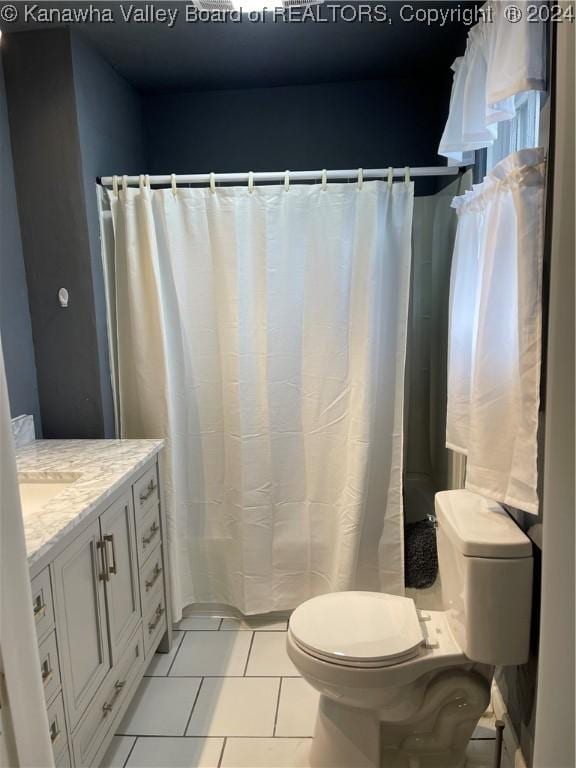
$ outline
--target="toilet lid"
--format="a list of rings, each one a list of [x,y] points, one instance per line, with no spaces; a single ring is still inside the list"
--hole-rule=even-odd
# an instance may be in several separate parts
[[[404,661],[415,656],[424,640],[413,599],[374,592],[342,592],[323,595],[309,600],[298,607],[290,616],[290,630],[295,641],[305,650],[322,659],[351,666],[384,666]]]

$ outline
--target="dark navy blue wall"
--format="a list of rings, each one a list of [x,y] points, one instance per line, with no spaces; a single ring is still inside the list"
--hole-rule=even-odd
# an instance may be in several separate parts
[[[433,72],[430,76],[381,80],[265,88],[156,94],[147,97],[145,111],[148,136],[149,173],[236,172],[251,170],[303,170],[307,169],[442,165],[437,150],[447,111],[451,84],[450,72]],[[430,180],[418,184],[419,192],[433,192],[437,182]]]
[[[139,98],[115,71],[66,29],[11,33],[3,37],[2,43],[17,195],[34,337],[40,404],[45,436],[53,438],[112,437],[114,424],[107,354],[106,323],[95,190],[95,176],[117,168],[136,171],[145,168],[144,136]],[[60,286],[70,290],[69,308],[61,310],[56,297]]]
[[[25,413],[33,415],[37,433],[41,432],[40,414],[30,315],[19,222],[15,192],[13,166],[3,71],[0,61],[0,327],[12,417]]]
[[[99,224],[97,211],[96,178],[120,172],[130,174],[146,172],[147,165],[141,100],[139,94],[88,44],[78,34],[71,34],[72,56],[83,182],[88,230],[99,357],[105,435],[110,438],[114,433],[113,407],[108,355],[105,295],[101,259]]]

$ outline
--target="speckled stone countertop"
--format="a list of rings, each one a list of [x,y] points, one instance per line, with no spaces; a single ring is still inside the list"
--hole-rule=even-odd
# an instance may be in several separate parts
[[[129,440],[36,440],[16,450],[19,481],[61,480],[74,482],[51,499],[37,512],[23,515],[29,567],[35,564],[53,545],[64,537],[122,485],[127,478],[152,459],[163,447],[165,441],[153,439]]]

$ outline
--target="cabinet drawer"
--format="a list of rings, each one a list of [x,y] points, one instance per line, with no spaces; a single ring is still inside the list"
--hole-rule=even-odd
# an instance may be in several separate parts
[[[147,512],[141,523],[138,527],[138,545],[139,565],[141,570],[144,566],[145,562],[152,553],[157,544],[161,541],[160,514],[159,506],[157,505]]]
[[[152,506],[156,507],[159,502],[158,480],[156,464],[155,464],[133,484],[134,504],[137,520],[141,518],[148,510]]]
[[[103,740],[113,724],[116,714],[124,702],[143,664],[144,659],[141,626],[139,625],[126,650],[101,686],[84,717],[73,734],[73,745],[74,761],[77,766],[90,766]]]
[[[32,580],[32,592],[33,610],[37,635],[38,639],[41,639],[54,628],[54,611],[50,575],[49,569],[47,566],[43,571]]]
[[[54,696],[59,690],[61,685],[59,664],[57,650],[56,635],[54,630],[39,644],[40,663],[45,699],[47,703],[51,701]]]
[[[159,541],[144,564],[140,572],[140,582],[142,613],[145,617],[151,608],[151,603],[155,597],[157,589],[163,589],[164,584],[163,575],[163,563],[161,542]]]
[[[68,747],[67,739],[62,695],[61,692],[48,708],[48,714],[49,732],[52,745],[53,754],[57,759]]]
[[[146,658],[155,648],[156,644],[167,628],[166,617],[165,595],[162,585],[155,590],[150,600],[148,610],[144,615],[143,629],[144,635],[144,646]]]

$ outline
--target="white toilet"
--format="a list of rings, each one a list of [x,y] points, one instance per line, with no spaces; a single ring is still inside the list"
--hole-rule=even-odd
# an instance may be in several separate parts
[[[304,678],[321,694],[314,738],[309,758],[311,768],[451,768],[464,765],[466,745],[488,704],[494,665],[524,664],[528,658],[532,584],[532,548],[529,540],[501,506],[465,489],[438,493],[436,499],[438,552],[443,611],[417,611],[413,599],[373,592],[342,592],[316,597],[302,604],[291,614],[288,641],[288,654]]]

